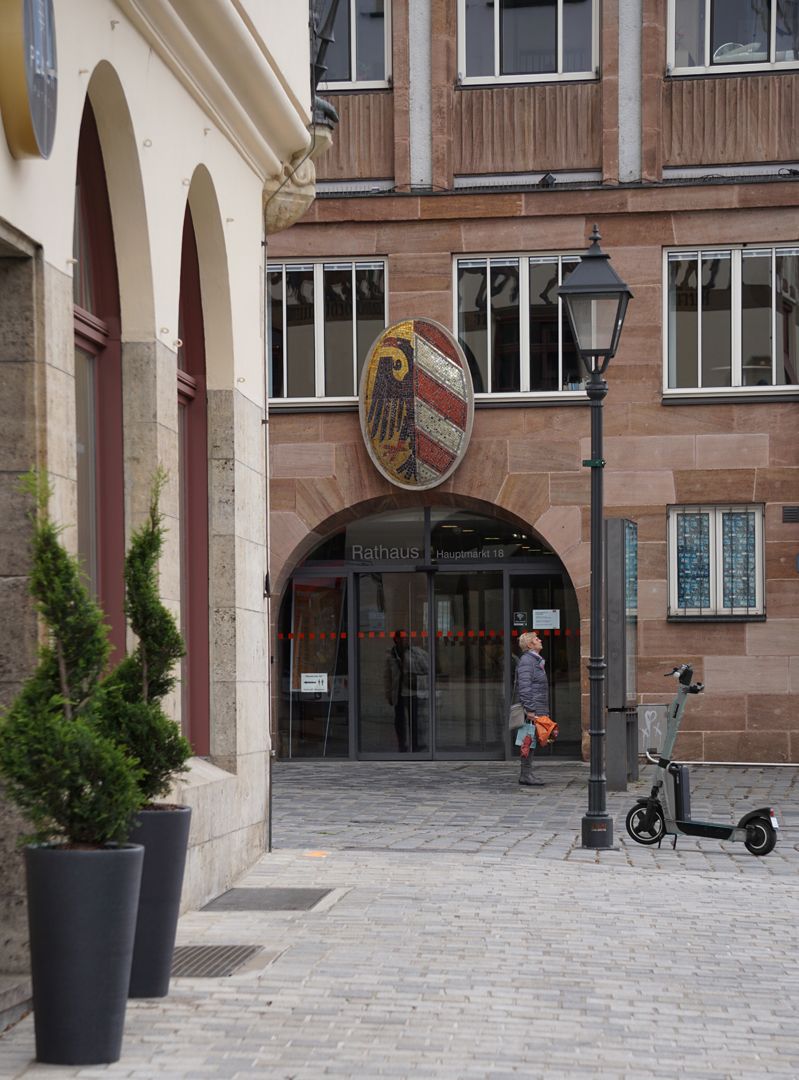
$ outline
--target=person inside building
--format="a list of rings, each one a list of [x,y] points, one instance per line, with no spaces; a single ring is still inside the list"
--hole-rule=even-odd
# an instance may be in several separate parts
[[[429,661],[425,650],[411,643],[406,631],[397,630],[392,636],[393,644],[387,655],[384,678],[386,700],[394,709],[394,720],[399,752],[403,753],[420,751],[426,748],[424,731],[420,730],[419,717],[420,706],[428,696]],[[426,713],[423,706],[423,724]]]
[[[543,781],[533,774],[533,755],[536,744],[534,721],[535,717],[541,715],[550,716],[548,679],[545,670],[545,662],[541,654],[543,644],[538,634],[534,631],[522,633],[518,640],[521,655],[518,662],[516,676],[518,697],[523,707],[528,722],[519,729],[516,742],[520,747],[520,759],[521,763],[519,784],[526,786],[543,786]]]

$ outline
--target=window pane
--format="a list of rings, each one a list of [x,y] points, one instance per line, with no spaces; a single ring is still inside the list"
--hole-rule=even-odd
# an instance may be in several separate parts
[[[557,72],[557,0],[500,0],[501,39],[500,73],[506,75]]]
[[[288,381],[287,394],[291,397],[315,397],[314,296],[313,267],[298,269],[286,268],[286,342]]]
[[[480,76],[494,76],[494,9],[483,0],[466,0],[466,10],[465,17],[466,75],[471,77]]]
[[[546,263],[531,263],[529,275],[530,319],[530,387],[531,391],[554,390],[559,389],[558,338],[559,306],[557,293],[558,281],[558,260]]]
[[[722,607],[726,609],[756,606],[756,541],[755,518],[754,513],[743,511],[722,512],[723,588],[723,598]]]
[[[356,267],[357,375],[358,380],[369,349],[385,326],[385,301],[384,268]],[[359,380],[354,390],[358,392]]]
[[[327,71],[323,77],[323,81],[349,81],[351,77],[350,32],[350,8],[348,0],[340,0],[333,26],[333,40],[328,47],[325,59]],[[324,7],[319,23],[320,27],[324,23],[331,0],[328,0]]]
[[[729,252],[702,259],[702,387],[731,385],[731,260]]]
[[[486,265],[458,266],[458,331],[460,342],[469,363],[475,392],[480,393],[488,390],[487,292],[487,275]]]
[[[560,303],[561,321],[562,389],[570,390],[579,389],[584,386],[585,374],[584,368],[577,349],[565,304]],[[578,259],[563,259],[561,269],[561,285],[578,263]]]
[[[677,547],[677,607],[683,609],[709,608],[710,604],[710,527],[708,513],[678,513],[676,525]]]
[[[799,60],[799,0],[777,0],[776,37],[776,51],[775,60],[780,61],[794,61]]]
[[[589,72],[593,71],[592,52],[592,0],[572,0],[563,5],[563,54],[562,71],[567,72]]]
[[[492,347],[492,391],[518,391],[520,387],[520,323],[519,300],[519,268],[517,259],[506,263],[491,265]]]
[[[776,383],[799,384],[799,253],[778,254],[776,258],[776,331],[777,353]]]
[[[355,393],[353,378],[353,318],[352,273],[351,265],[342,268],[324,267],[324,345],[325,367],[325,396],[351,396]]]
[[[356,40],[357,80],[384,80],[386,75],[385,68],[385,29],[384,0],[356,0]]]
[[[669,322],[668,331],[669,371],[668,384],[670,388],[698,387],[697,312],[698,308],[697,293],[697,260],[690,258],[669,259]]]
[[[675,67],[679,68],[686,67],[705,66],[705,0],[676,0],[675,7]]]
[[[269,365],[269,395],[273,397],[282,397],[284,393],[283,375],[284,335],[282,299],[283,294],[282,271],[272,271],[267,274],[268,361]]]
[[[713,0],[711,23],[711,55],[713,64],[729,64],[756,63],[769,61],[770,15],[770,0]]]
[[[751,254],[744,252],[742,256],[741,309],[741,344],[742,384],[747,386],[772,384],[772,342],[771,338],[772,306],[771,253]]]

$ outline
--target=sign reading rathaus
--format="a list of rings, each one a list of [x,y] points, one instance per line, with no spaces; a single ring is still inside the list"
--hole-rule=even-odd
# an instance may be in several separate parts
[[[378,337],[368,355],[361,377],[359,400],[361,428],[370,457],[381,474],[392,483],[405,489],[422,490],[433,488],[445,481],[455,470],[466,452],[472,429],[474,410],[473,388],[467,362],[460,346],[443,326],[431,319],[412,319],[393,324]]]

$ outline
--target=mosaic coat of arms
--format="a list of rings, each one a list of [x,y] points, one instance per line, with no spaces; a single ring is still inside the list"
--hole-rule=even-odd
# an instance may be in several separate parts
[[[388,328],[377,338],[368,355],[361,376],[359,402],[361,426],[366,446],[376,467],[392,483],[405,489],[422,490],[434,487],[448,478],[460,462],[467,448],[472,428],[474,408],[472,383],[466,359],[459,345],[444,327],[431,319],[413,319],[396,323]]]

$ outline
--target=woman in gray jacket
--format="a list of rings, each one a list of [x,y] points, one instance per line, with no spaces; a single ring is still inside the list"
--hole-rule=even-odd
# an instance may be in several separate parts
[[[550,715],[548,679],[545,670],[545,661],[540,655],[543,645],[536,631],[523,633],[519,638],[519,647],[522,653],[517,666],[517,688],[519,700],[524,708],[528,721],[532,722],[537,715]],[[544,782],[534,776],[532,759],[535,746],[535,735],[524,737],[520,747],[521,767],[519,784],[526,786],[542,786]]]

